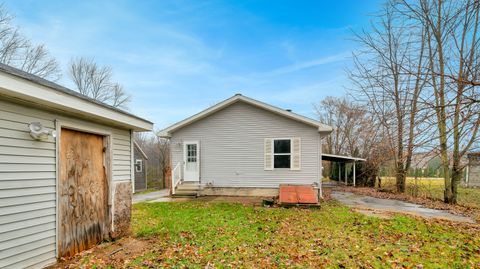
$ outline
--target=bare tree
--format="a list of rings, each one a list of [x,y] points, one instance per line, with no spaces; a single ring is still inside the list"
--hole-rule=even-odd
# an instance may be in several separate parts
[[[164,182],[164,187],[168,187],[166,186],[171,183],[165,181],[170,178],[168,174],[166,173],[170,173],[171,169],[170,164],[170,140],[162,138],[158,136],[156,136],[156,145],[158,152],[159,162],[159,166],[161,170],[162,176],[162,178]]]
[[[81,94],[86,95],[94,99],[102,102],[106,102],[110,97],[111,91],[110,93],[111,86],[112,72],[111,68],[106,66],[100,67],[93,59],[89,59],[81,57],[71,61],[69,72],[71,78],[75,84],[78,90]]]
[[[314,106],[317,114],[320,121],[333,127],[333,132],[324,139],[324,152],[332,154],[341,154],[360,157],[364,157],[365,147],[368,143],[365,143],[361,136],[366,129],[370,129],[372,126],[372,120],[366,108],[349,100],[345,97],[340,98],[334,97],[327,97],[318,104]]]
[[[14,18],[8,12],[3,4],[0,4],[0,62],[20,69],[27,72],[50,80],[57,81],[61,76],[61,71],[58,63],[49,53],[44,45],[35,45],[27,38],[20,33],[18,27],[12,25]]]
[[[425,33],[423,27],[408,25],[404,18],[398,16],[394,8],[394,2],[387,2],[380,16],[372,23],[371,30],[356,34],[356,39],[364,48],[354,56],[354,68],[348,73],[355,86],[356,96],[371,110],[371,114],[377,119],[384,136],[390,144],[391,157],[394,161],[397,192],[405,192],[407,173],[411,165],[412,154],[418,142],[420,122],[424,119],[419,117],[419,99],[426,82],[424,74],[425,65],[424,58],[424,43],[417,40],[423,40]]]
[[[112,87],[112,93],[111,98],[112,106],[117,107],[127,108],[127,106],[130,101],[131,97],[127,94],[123,88],[123,86],[117,83],[115,83]]]
[[[365,106],[361,104],[353,102],[345,97],[340,98],[334,97],[327,97],[315,106],[316,111],[320,121],[333,127],[333,132],[323,140],[323,148],[326,153],[345,155],[366,158],[366,162],[358,165],[358,169],[357,184],[360,185],[373,187],[377,178],[380,166],[388,160],[385,153],[385,149],[383,140],[378,123]],[[324,172],[333,175],[333,171],[328,164]]]
[[[165,181],[170,170],[170,147],[169,140],[161,138],[155,135],[155,132],[143,132],[141,133],[135,133],[135,140],[141,147],[148,157],[147,164],[148,162],[148,168],[147,175],[151,182],[156,182],[159,187],[166,187],[167,182]]]
[[[461,160],[469,150],[478,145],[478,133],[480,122],[480,106],[478,100],[478,83],[480,65],[479,64],[479,47],[480,41],[478,31],[479,22],[480,2],[476,0],[445,1],[439,0],[422,0],[417,3],[411,3],[407,1],[401,1],[398,8],[404,11],[405,17],[411,18],[426,28],[426,45],[428,49],[428,56],[429,80],[431,97],[428,101],[431,108],[434,112],[438,136],[438,146],[443,168],[445,184],[444,201],[448,203],[457,203],[457,187],[462,177],[463,167]]]
[[[130,100],[130,96],[128,95],[120,84],[112,82],[113,73],[111,67],[98,65],[93,59],[81,57],[72,60],[70,64],[69,75],[79,92],[94,99],[111,105],[115,107],[126,108]]]

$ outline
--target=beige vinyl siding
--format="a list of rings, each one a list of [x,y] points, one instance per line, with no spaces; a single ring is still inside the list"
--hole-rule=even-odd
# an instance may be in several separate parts
[[[319,134],[317,128],[289,119],[242,102],[238,102],[205,118],[183,128],[173,133],[171,141],[172,168],[179,162],[183,162],[183,141],[193,141],[198,140],[200,144],[200,178],[202,183],[211,183],[217,187],[276,187],[280,184],[311,184],[319,181]],[[300,160],[301,166],[299,170],[281,169],[265,170],[265,157],[264,152],[265,140],[274,138],[300,138],[301,156]]]
[[[36,141],[30,138],[28,124],[32,122],[41,122],[43,126],[52,129],[56,128],[55,120],[76,124],[112,134],[113,180],[131,180],[130,165],[130,131],[107,127],[53,112],[33,108],[28,104],[19,104],[8,101],[0,96],[0,268],[19,268],[28,267],[39,268],[56,262],[56,142],[52,137],[45,141]]]
[[[128,130],[115,130],[112,135],[112,139],[113,159],[112,161],[113,165],[112,172],[114,181],[130,181],[132,176],[131,171],[131,157],[132,157],[130,133]]]
[[[55,246],[56,212],[55,208],[56,192],[56,177],[55,140],[51,138],[41,142],[32,140],[28,131],[28,124],[35,121],[41,122],[45,127],[55,129],[55,124],[53,118],[43,117],[34,111],[25,110],[20,106],[0,101],[0,268],[7,267],[16,267],[51,264],[55,262]],[[30,259],[33,254],[36,259]]]

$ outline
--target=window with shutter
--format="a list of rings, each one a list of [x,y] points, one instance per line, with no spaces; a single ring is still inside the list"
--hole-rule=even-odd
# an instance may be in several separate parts
[[[301,170],[301,139],[297,137],[294,138],[285,138],[265,139],[264,148],[264,155],[265,159],[264,168],[266,170],[280,169],[284,168],[292,170]]]

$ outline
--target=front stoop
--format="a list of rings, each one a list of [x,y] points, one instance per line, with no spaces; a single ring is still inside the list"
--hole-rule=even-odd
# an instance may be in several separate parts
[[[203,190],[203,185],[197,182],[181,182],[177,187],[175,191],[175,194],[171,195],[174,197],[198,197],[201,190]]]

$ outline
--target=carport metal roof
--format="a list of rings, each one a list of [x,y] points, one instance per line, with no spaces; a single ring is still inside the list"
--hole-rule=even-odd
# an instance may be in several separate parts
[[[322,160],[328,161],[339,162],[345,163],[352,162],[366,161],[366,159],[356,157],[346,156],[337,155],[331,154],[326,154],[322,153]]]
[[[353,163],[353,186],[356,186],[356,163],[359,162],[363,162],[367,160],[365,159],[356,157],[327,154],[322,154],[322,160],[341,163]],[[344,171],[345,171],[344,175],[345,185],[347,185],[347,168],[345,164],[344,166]],[[338,166],[339,169],[338,174],[339,182],[341,177],[342,172],[341,170],[341,166]]]

